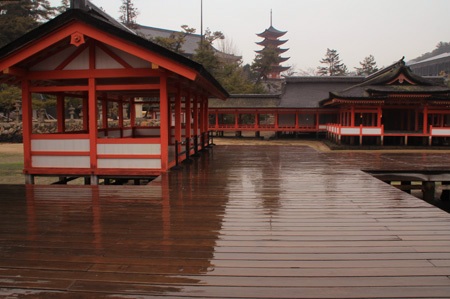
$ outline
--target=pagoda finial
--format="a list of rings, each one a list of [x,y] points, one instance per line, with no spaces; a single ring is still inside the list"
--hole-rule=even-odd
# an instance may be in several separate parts
[[[271,8],[270,15],[270,25],[272,28],[272,10]]]

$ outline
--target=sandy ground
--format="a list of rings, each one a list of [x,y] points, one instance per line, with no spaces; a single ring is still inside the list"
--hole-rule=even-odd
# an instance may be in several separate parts
[[[19,154],[23,155],[23,144],[19,143],[0,143],[0,154]]]

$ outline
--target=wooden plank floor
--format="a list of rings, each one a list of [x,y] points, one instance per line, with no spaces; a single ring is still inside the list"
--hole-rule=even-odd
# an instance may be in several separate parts
[[[307,147],[291,146],[218,146],[181,171],[170,172],[147,186],[0,186],[0,298],[241,298],[450,298],[450,215],[375,178],[360,170],[450,170],[450,156],[445,154],[411,154],[319,153]]]

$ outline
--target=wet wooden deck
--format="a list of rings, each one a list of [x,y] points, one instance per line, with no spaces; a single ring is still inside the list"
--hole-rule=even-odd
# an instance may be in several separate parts
[[[171,172],[146,186],[0,186],[0,298],[150,298],[185,297],[216,298],[450,298],[450,215],[375,178],[360,170],[449,170],[450,154],[353,154],[319,153],[307,147],[219,146],[182,171]]]

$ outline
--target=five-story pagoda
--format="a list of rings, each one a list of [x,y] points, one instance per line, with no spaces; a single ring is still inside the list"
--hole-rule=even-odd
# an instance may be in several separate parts
[[[278,62],[272,65],[272,69],[271,69],[270,73],[266,74],[267,78],[274,79],[280,79],[280,73],[286,71],[291,67],[282,66],[281,64],[289,59],[289,57],[281,57],[281,54],[289,50],[287,49],[283,49],[279,47],[284,44],[289,40],[280,40],[279,38],[285,35],[288,31],[280,31],[274,28],[272,24],[272,11],[271,14],[270,27],[263,32],[256,35],[259,37],[264,38],[264,40],[260,42],[257,42],[257,44],[264,47],[264,49],[256,51],[257,53],[261,53],[267,48],[271,47],[275,48],[276,53],[278,53]]]

